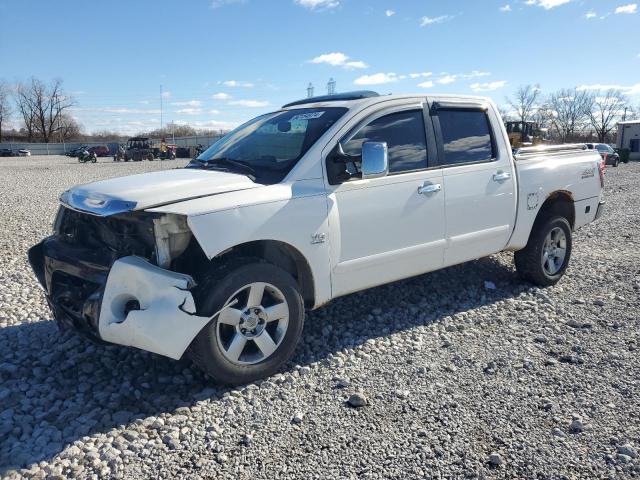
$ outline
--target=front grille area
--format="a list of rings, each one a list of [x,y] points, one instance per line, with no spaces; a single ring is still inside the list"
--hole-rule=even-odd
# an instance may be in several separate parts
[[[118,256],[134,255],[153,260],[155,256],[155,243],[153,227],[153,216],[144,212],[135,212],[107,217],[100,217],[72,210],[62,206],[55,224],[57,236],[65,243],[92,249],[107,249]]]

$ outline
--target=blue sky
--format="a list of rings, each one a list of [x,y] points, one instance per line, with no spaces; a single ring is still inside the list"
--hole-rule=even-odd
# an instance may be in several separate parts
[[[43,79],[62,78],[67,92],[72,92],[78,104],[73,113],[88,131],[106,129],[129,133],[160,126],[160,84],[164,89],[163,122],[175,121],[203,128],[226,128],[305,95],[309,81],[315,86],[315,94],[324,94],[329,77],[336,79],[337,91],[372,89],[382,93],[457,93],[489,95],[499,103],[520,84],[539,83],[545,93],[563,87],[619,86],[640,104],[640,5],[632,0],[369,0],[300,0],[78,1],[0,0],[0,77],[12,82],[34,76]]]

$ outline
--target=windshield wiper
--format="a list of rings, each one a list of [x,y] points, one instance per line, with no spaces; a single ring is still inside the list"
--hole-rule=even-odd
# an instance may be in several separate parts
[[[250,166],[243,162],[225,157],[221,157],[209,160],[200,159],[196,159],[197,162],[202,163],[206,167],[215,165],[219,165],[229,167],[232,169],[240,170],[246,173],[254,182],[258,173]]]

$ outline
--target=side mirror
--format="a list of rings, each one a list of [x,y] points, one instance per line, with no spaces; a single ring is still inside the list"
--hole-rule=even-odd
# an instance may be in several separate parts
[[[383,177],[388,174],[388,150],[386,142],[366,142],[362,144],[362,160],[361,165],[362,179],[367,179]]]

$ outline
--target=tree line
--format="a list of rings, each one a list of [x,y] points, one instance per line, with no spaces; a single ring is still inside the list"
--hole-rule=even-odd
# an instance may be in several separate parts
[[[105,130],[85,134],[82,126],[70,113],[70,109],[77,105],[74,97],[64,90],[62,79],[57,79],[47,82],[33,77],[29,80],[12,84],[0,79],[0,143],[5,135],[19,141],[48,143],[53,142],[86,141],[120,141],[127,138],[118,132]],[[188,125],[169,124],[161,129],[137,132],[136,136],[146,136],[151,138],[192,136],[197,135],[217,135],[224,132],[218,130],[196,129]],[[8,131],[7,126],[11,119],[18,119],[19,128]]]
[[[505,98],[509,109],[501,108],[501,113],[504,119],[525,122],[533,122],[537,128],[548,128],[550,140],[560,143],[586,141],[596,139],[602,143],[612,143],[615,138],[617,123],[620,121],[640,119],[640,106],[634,109],[628,96],[618,89],[592,90],[577,88],[563,88],[544,96],[539,84],[519,86],[512,96]]]

